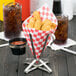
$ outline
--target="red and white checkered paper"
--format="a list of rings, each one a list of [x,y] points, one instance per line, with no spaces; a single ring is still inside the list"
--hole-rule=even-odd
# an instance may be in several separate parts
[[[33,55],[32,47],[30,39],[29,33],[32,35],[33,41],[35,52],[37,58],[39,58],[43,48],[47,35],[55,32],[56,29],[55,30],[51,29],[52,30],[48,31],[37,30],[33,28],[27,28],[26,25],[28,24],[29,20],[29,19],[32,15],[24,21],[22,25],[24,34],[27,40],[27,41]],[[49,8],[47,4],[43,5],[40,9],[36,10],[40,12],[40,16],[42,20],[42,21],[46,19],[48,19],[52,21],[52,22],[56,24],[56,28],[57,28],[57,20],[55,16],[51,10]],[[51,40],[51,34],[49,37],[46,45],[48,45],[49,40]],[[46,48],[46,47],[45,46],[45,48]]]

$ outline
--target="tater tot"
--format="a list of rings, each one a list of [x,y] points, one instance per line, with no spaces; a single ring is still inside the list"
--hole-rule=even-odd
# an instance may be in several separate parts
[[[41,20],[36,20],[34,27],[35,29],[40,30],[42,24]]]
[[[26,26],[28,29],[28,24]]]
[[[54,23],[52,23],[51,28],[51,29],[55,29],[56,28],[56,24]]]
[[[42,23],[42,25],[47,24],[51,25],[52,23],[49,19],[45,19]]]
[[[36,11],[33,13],[33,17],[34,16],[36,20],[41,20],[40,15],[38,11]]]
[[[28,28],[33,28],[35,23],[35,19],[36,18],[32,17],[29,19]]]
[[[46,24],[44,24],[41,29],[41,30],[46,31],[50,31],[51,28],[50,25]]]

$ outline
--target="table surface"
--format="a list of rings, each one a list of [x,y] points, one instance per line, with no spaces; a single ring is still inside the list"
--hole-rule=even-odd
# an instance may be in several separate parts
[[[61,50],[57,51],[54,51],[49,48],[47,48],[45,52],[44,51],[41,57],[44,58],[48,58],[50,62],[48,65],[50,66],[53,71],[51,74],[50,72],[50,74],[41,70],[37,69],[27,74],[24,73],[24,69],[29,65],[25,65],[24,62],[26,58],[27,57],[31,58],[33,57],[30,50],[28,46],[26,46],[26,54],[24,55],[18,56],[12,55],[12,53],[9,47],[8,46],[0,48],[0,76],[76,76],[76,56],[69,53],[65,52]],[[76,40],[76,18],[75,15],[72,21],[69,21],[68,37],[74,40]],[[72,46],[74,47],[70,47],[69,49],[76,50],[76,46]],[[0,44],[6,43],[6,41],[2,40],[0,40]]]

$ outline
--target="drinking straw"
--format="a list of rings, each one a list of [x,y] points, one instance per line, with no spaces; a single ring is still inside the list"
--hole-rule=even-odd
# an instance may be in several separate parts
[[[42,51],[43,52],[45,48],[49,35],[50,34],[48,34],[45,41]]]
[[[36,56],[33,44],[32,36],[33,35],[29,34],[30,38],[33,51],[34,57],[36,60]]]

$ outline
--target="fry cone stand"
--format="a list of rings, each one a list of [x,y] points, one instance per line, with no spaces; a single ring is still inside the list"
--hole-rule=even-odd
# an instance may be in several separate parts
[[[34,59],[30,64],[29,62],[29,66],[26,68],[25,68],[24,72],[28,73],[29,72],[37,68],[41,69],[48,72],[49,73],[53,72],[52,71],[50,67],[46,64],[48,62],[45,62],[41,59],[40,58],[41,53],[45,50],[47,45],[48,45],[49,41],[53,42],[54,38],[55,40],[54,33],[57,27],[57,20],[55,16],[52,11],[52,9],[51,11],[46,3],[45,5],[43,5],[40,9],[36,10],[39,11],[40,15],[42,21],[46,19],[48,19],[52,21],[52,22],[56,24],[56,28],[54,29],[49,30],[51,31],[47,31],[37,30],[33,28],[27,28],[26,25],[28,24],[29,20],[29,19],[32,15],[23,22],[22,26],[24,34],[27,40],[27,42],[29,46],[32,53],[33,56],[34,54]],[[40,66],[42,66],[46,67],[44,68]],[[36,66],[35,64],[36,62]],[[39,63],[41,64],[38,64]]]

